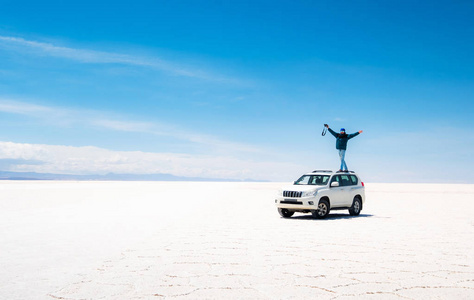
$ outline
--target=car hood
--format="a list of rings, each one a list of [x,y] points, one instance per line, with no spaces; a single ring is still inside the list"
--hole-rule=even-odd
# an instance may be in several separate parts
[[[290,186],[285,186],[281,189],[284,191],[297,191],[295,192],[301,191],[303,192],[315,190],[324,188],[324,186],[308,185],[288,185]]]

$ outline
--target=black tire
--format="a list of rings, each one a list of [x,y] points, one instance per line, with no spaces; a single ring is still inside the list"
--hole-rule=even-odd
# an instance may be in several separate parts
[[[320,200],[318,205],[318,209],[311,212],[313,216],[319,219],[323,219],[326,218],[330,211],[330,206],[328,201],[326,200]]]
[[[289,217],[293,216],[294,212],[284,208],[278,208],[278,211],[281,216],[285,218],[291,218]]]
[[[359,197],[355,197],[352,205],[349,209],[349,214],[352,216],[358,216],[360,213],[362,209],[362,202],[360,198]]]

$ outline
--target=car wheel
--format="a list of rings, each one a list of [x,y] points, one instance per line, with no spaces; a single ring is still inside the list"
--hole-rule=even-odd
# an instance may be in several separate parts
[[[360,199],[361,198],[355,197],[352,205],[349,209],[349,211],[350,215],[355,216],[359,215],[362,208],[362,203]]]
[[[290,218],[294,213],[294,212],[287,210],[289,209],[282,208],[278,208],[278,211],[281,216],[285,218]]]
[[[320,219],[326,218],[329,213],[330,209],[329,202],[326,200],[320,200],[319,204],[318,205],[318,209],[313,211],[312,210],[312,215],[317,218]]]

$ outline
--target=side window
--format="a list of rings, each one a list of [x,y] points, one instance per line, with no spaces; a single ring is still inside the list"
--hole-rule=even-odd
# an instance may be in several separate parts
[[[350,176],[352,185],[356,185],[358,184],[358,180],[356,176],[352,175]]]
[[[333,182],[339,182],[340,187],[342,184],[340,178],[340,176],[339,175],[335,175],[331,180],[331,184]]]
[[[342,175],[340,176],[341,178],[342,183],[341,181],[340,184],[340,185],[344,186],[348,186],[351,185],[351,182],[348,175]]]

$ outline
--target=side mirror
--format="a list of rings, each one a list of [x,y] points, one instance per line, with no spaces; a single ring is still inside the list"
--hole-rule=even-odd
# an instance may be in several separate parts
[[[334,187],[339,187],[339,182],[335,181],[330,183],[332,184],[329,186]]]

